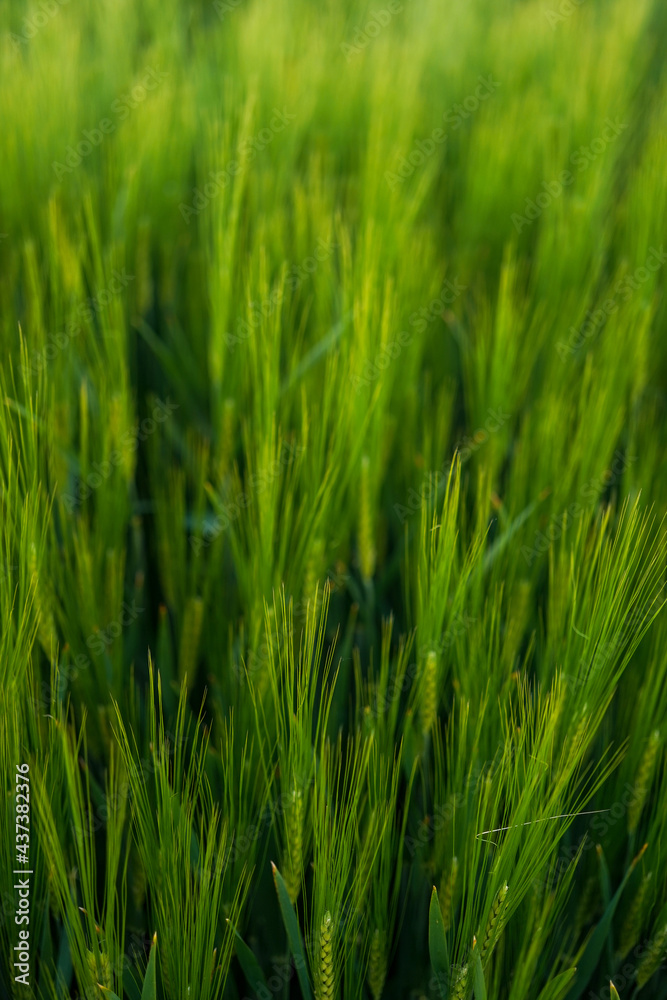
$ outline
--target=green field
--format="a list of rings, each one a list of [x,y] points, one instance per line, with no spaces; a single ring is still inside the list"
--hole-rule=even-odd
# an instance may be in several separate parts
[[[380,0],[374,4],[254,0],[7,0],[0,10],[0,624],[0,1000],[598,1000],[667,998],[667,615],[667,301],[667,8],[663,0]]]

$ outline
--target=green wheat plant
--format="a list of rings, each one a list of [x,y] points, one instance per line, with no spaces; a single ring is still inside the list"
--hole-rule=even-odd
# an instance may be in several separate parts
[[[661,0],[404,0],[270,3],[266,0],[32,0],[0,8],[0,728],[0,1000],[667,1000],[667,616],[667,297],[667,67],[667,12]]]

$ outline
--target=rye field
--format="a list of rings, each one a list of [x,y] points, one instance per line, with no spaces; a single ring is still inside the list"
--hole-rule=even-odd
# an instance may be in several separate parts
[[[667,996],[667,521],[667,10],[663,0],[234,0],[9,0],[0,7],[0,745],[0,1000],[665,1000]]]

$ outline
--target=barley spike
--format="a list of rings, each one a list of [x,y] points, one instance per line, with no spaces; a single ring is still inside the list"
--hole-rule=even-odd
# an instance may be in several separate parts
[[[386,977],[387,963],[385,947],[385,936],[377,927],[373,934],[370,953],[368,977],[368,982],[370,990],[374,1000],[380,1000],[382,993]]]
[[[203,618],[204,605],[201,597],[191,597],[187,599],[183,621],[179,654],[179,677],[181,681],[187,675],[188,690],[193,684]]]
[[[429,651],[426,661],[424,671],[423,694],[421,711],[422,715],[422,731],[424,735],[428,735],[435,724],[437,717],[437,659],[435,651]]]
[[[657,970],[662,959],[667,943],[667,925],[665,925],[653,939],[649,945],[647,952],[641,962],[637,971],[637,985],[640,990]]]
[[[620,934],[619,955],[622,959],[637,941],[641,931],[643,911],[647,893],[651,882],[652,873],[650,871],[643,879],[635,895],[624,922]]]
[[[654,767],[660,743],[660,735],[657,730],[652,733],[639,765],[635,783],[635,796],[628,809],[628,833],[634,833],[638,826],[640,818],[648,793],[653,775]]]
[[[374,574],[376,557],[376,553],[373,540],[372,507],[370,491],[370,475],[369,471],[370,463],[369,459],[366,455],[362,457],[361,467],[359,513],[359,548],[361,572],[364,581],[370,581]]]
[[[480,957],[483,964],[494,945],[501,927],[499,923],[508,889],[506,882],[499,892],[495,901],[488,920],[480,952]]]
[[[452,921],[452,906],[458,871],[458,861],[456,857],[453,857],[449,871],[446,876],[444,872],[441,880],[439,898],[444,929],[446,933],[450,930]]]
[[[295,903],[300,891],[303,859],[303,793],[297,786],[295,781],[294,787],[291,793],[286,811],[287,857],[284,880],[292,903]]]
[[[37,559],[36,548],[33,542],[30,548],[29,565],[30,574],[34,591],[34,600],[38,623],[38,639],[45,653],[50,660],[55,653],[55,647],[57,640],[55,625],[51,608],[51,603],[48,585],[41,579],[37,569]]]
[[[320,930],[320,967],[318,1000],[333,1000],[334,994],[333,940],[333,923],[331,915],[328,910],[324,915]]]
[[[468,967],[466,963],[458,972],[452,988],[452,1000],[464,1000],[466,994],[468,981]]]

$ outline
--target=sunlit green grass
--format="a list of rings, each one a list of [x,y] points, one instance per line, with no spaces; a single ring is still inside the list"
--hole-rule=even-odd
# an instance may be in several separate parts
[[[0,757],[6,780],[0,837],[0,995],[14,997],[194,1000],[213,998],[564,1000],[618,995],[667,998],[667,871],[664,854],[667,627],[665,616],[666,403],[667,17],[659,0],[475,0],[312,3],[47,0],[0,10],[2,165],[0,172],[0,622]],[[16,783],[29,764],[30,923],[16,924]],[[19,929],[29,929],[29,988],[14,980]]]

